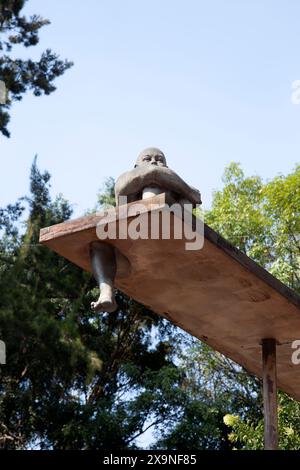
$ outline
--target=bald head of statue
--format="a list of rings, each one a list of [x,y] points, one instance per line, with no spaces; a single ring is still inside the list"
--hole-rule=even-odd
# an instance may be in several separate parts
[[[147,148],[140,153],[137,159],[135,166],[135,168],[144,165],[149,165],[149,164],[158,166],[163,167],[167,167],[165,155],[164,154],[160,149],[156,148]]]

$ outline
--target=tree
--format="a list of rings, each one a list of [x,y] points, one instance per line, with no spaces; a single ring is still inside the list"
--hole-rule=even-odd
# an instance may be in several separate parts
[[[0,338],[7,344],[7,365],[0,368],[0,446],[6,449],[39,448],[75,449],[134,448],[138,437],[149,427],[154,430],[155,441],[152,446],[157,449],[254,449],[262,447],[262,416],[261,383],[227,358],[186,334],[118,291],[119,310],[113,314],[96,314],[90,311],[90,303],[96,294],[96,284],[93,277],[37,243],[40,227],[67,220],[71,215],[70,205],[62,196],[52,199],[49,191],[50,175],[39,171],[35,159],[31,171],[31,195],[0,211]],[[299,292],[299,255],[300,167],[285,177],[281,176],[267,183],[256,177],[246,178],[238,164],[233,164],[225,171],[224,188],[214,194],[212,209],[206,216],[207,222],[233,243]],[[284,394],[280,394],[280,448],[300,448],[299,404]],[[113,180],[109,180],[98,199],[98,207],[113,203]],[[26,204],[28,209],[24,231],[21,222]]]
[[[257,419],[262,418],[260,396],[260,382],[246,371],[229,359],[198,340],[186,336],[186,346],[181,351],[179,357],[179,363],[184,375],[184,394],[180,411],[177,417],[177,422],[173,422],[171,427],[167,427],[160,433],[155,447],[160,449],[177,450],[183,449],[194,450],[229,450],[234,447],[241,447],[239,442],[234,443],[230,438],[227,426],[224,420],[224,416],[229,413],[247,418]]]
[[[48,95],[53,92],[56,88],[53,83],[55,79],[63,74],[66,70],[72,66],[72,62],[65,60],[60,60],[58,56],[49,49],[45,50],[38,61],[34,61],[30,59],[25,60],[12,57],[12,50],[15,45],[22,45],[27,48],[36,45],[39,41],[39,30],[50,22],[38,15],[34,15],[29,18],[22,15],[22,10],[27,0],[0,0],[0,50],[4,52],[0,59],[0,80],[4,83],[8,93],[8,97],[5,104],[0,104],[0,131],[4,136],[9,137],[8,124],[10,119],[9,110],[13,101],[18,101],[22,99],[22,95],[31,89],[36,97],[44,93]]]
[[[296,166],[295,170],[286,176],[279,176],[264,184],[260,177],[246,177],[238,164],[232,164],[225,170],[224,185],[224,190],[215,193],[212,210],[207,217],[208,222],[228,239],[283,282],[297,292],[300,293],[300,165]],[[299,422],[300,404],[280,391],[279,398],[279,445],[281,449],[300,449],[300,429]],[[229,437],[233,443],[246,449],[259,449],[263,447],[263,423],[262,418],[244,417],[231,415],[224,420],[231,430]]]
[[[39,171],[35,160],[31,169],[30,184],[31,194],[26,198],[0,212],[0,219],[2,231],[0,269],[0,336],[7,344],[7,365],[1,368],[0,393],[0,446],[6,449],[39,448],[71,449],[134,448],[136,439],[148,428],[162,426],[173,419],[180,404],[182,374],[173,361],[176,341],[171,324],[119,292],[118,296],[119,310],[113,314],[96,314],[90,311],[90,303],[95,294],[96,283],[91,276],[38,243],[39,228],[69,219],[71,212],[69,205],[61,195],[52,201],[49,190],[50,175]],[[20,218],[27,203],[29,212],[24,233],[20,233]]]
[[[299,424],[300,416],[300,404],[285,394],[279,391],[278,398],[278,412],[279,434],[279,448],[282,450],[300,450],[300,428]],[[229,440],[235,445],[244,449],[242,450],[263,450],[263,443],[264,425],[263,420],[251,419],[242,419],[237,415],[231,415],[229,414],[224,416],[224,422],[230,431],[228,435]]]
[[[279,176],[264,184],[260,177],[246,177],[238,164],[233,163],[225,170],[223,190],[215,192],[211,211],[206,214],[206,222],[232,243],[286,284],[297,292],[300,292],[299,268],[300,264],[300,246],[299,242],[300,226],[300,168],[298,164],[294,171],[285,177]]]
[[[223,189],[214,193],[212,208],[206,215],[206,222],[233,244],[244,252],[294,290],[300,293],[300,165],[296,166],[295,170],[286,176],[279,176],[265,184],[260,177],[246,177],[238,164],[233,163],[225,170]],[[211,412],[218,416],[209,436],[216,437],[213,447],[222,445],[222,440],[229,447],[247,449],[263,449],[263,427],[261,385],[258,380],[250,376],[241,368],[228,359],[199,342],[195,342],[182,357],[181,367],[187,372],[191,403],[196,407],[201,403],[207,405],[207,413]],[[279,393],[279,443],[281,449],[300,449],[300,427],[299,422],[300,404],[283,393]],[[183,425],[190,422],[188,415],[183,417],[174,429],[167,431],[161,444],[180,449],[183,427],[186,435],[186,441],[194,437],[194,445],[212,447],[200,439],[203,426],[203,418],[193,422],[193,426]],[[223,430],[220,417],[227,429]]]

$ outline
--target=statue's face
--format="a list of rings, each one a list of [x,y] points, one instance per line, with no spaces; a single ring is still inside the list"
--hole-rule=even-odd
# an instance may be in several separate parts
[[[135,167],[141,166],[142,165],[149,164],[164,167],[166,167],[166,159],[163,153],[163,152],[156,148],[148,148],[143,151],[140,154],[137,159]]]

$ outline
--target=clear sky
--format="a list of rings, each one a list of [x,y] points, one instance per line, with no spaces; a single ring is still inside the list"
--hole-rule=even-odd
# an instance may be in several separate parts
[[[269,180],[279,173],[289,173],[300,160],[300,105],[291,103],[292,82],[300,79],[300,0],[42,0],[28,0],[25,13],[38,13],[51,20],[51,25],[43,28],[40,35],[40,45],[26,50],[25,56],[37,58],[40,52],[48,47],[76,64],[57,81],[57,91],[48,97],[35,98],[29,94],[19,103],[13,104],[10,128],[13,136],[9,139],[0,136],[1,171],[0,176],[1,190],[0,207],[27,192],[29,168],[36,153],[40,167],[51,172],[53,194],[61,192],[73,203],[76,217],[95,204],[97,191],[107,176],[115,177],[132,167],[139,151],[148,146],[158,146],[165,152],[169,166],[191,184],[200,189],[205,206],[209,206],[213,189],[220,188],[224,167],[232,161],[240,161],[247,174],[258,174]],[[20,48],[18,55],[24,55]]]

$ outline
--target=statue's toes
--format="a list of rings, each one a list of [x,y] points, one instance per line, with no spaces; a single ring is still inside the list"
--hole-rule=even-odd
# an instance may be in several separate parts
[[[95,312],[104,312],[111,313],[115,311],[118,307],[117,303],[114,301],[106,301],[100,302],[102,301],[98,301],[96,302],[92,302],[91,305],[91,309]]]
[[[91,302],[91,310],[94,310],[92,311],[97,312],[102,311],[101,308],[102,310],[102,305],[101,303],[97,301],[98,302]]]

